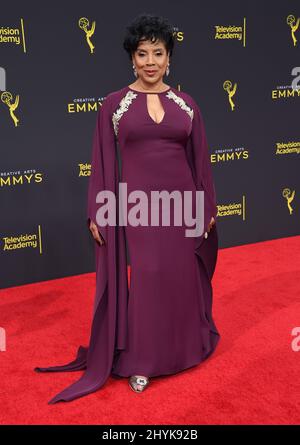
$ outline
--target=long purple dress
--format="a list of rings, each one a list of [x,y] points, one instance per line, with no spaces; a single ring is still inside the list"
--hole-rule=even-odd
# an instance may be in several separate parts
[[[212,316],[212,290],[211,281],[216,266],[218,246],[217,224],[214,225],[207,238],[203,237],[212,216],[216,219],[217,213],[216,198],[203,120],[199,107],[189,94],[170,87],[164,92],[158,93],[164,112],[163,119],[158,123],[150,116],[147,104],[147,94],[157,94],[140,92],[127,86],[108,95],[99,109],[93,143],[91,176],[89,181],[87,223],[93,219],[106,243],[102,246],[95,242],[96,264],[96,289],[93,319],[89,347],[80,346],[74,361],[64,365],[34,369],[40,372],[52,372],[86,370],[80,379],[58,394],[48,402],[69,401],[95,391],[102,386],[110,375],[128,377],[137,374],[151,377],[176,373],[200,363],[214,352],[220,337]],[[127,195],[136,190],[142,190],[149,199],[149,217],[146,224],[150,224],[150,190],[164,191],[193,191],[192,207],[195,215],[195,190],[204,190],[204,232],[194,238],[185,236],[187,225],[175,226],[171,215],[171,225],[162,226],[161,218],[158,226],[144,225],[100,225],[96,216],[100,205],[95,201],[99,191],[108,190],[115,194],[118,202],[120,198],[118,186],[120,182],[127,184]],[[131,266],[130,289],[127,280],[127,263]],[[127,203],[127,215],[136,203]],[[173,215],[172,199],[169,213]]]

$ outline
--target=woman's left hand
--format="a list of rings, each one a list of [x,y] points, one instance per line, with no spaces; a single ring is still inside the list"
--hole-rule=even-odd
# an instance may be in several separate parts
[[[212,217],[206,232],[204,234],[204,238],[208,239],[206,238],[208,238],[208,234],[210,231],[212,227],[215,223],[215,221],[214,217]]]
[[[215,221],[214,217],[212,217],[208,227],[207,232],[209,233],[211,229],[215,223]]]

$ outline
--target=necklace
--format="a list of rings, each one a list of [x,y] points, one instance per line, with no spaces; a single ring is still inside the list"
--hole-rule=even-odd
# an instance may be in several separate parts
[[[143,89],[143,91],[139,91],[141,92],[148,93],[162,93],[166,91],[169,91],[167,90],[171,87],[169,87],[165,90],[161,91],[157,91],[149,90],[151,91]],[[137,91],[139,92],[138,90],[134,90]]]

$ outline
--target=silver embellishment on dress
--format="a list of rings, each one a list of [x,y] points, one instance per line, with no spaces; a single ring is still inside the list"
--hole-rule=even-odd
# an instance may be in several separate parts
[[[117,136],[118,134],[119,121],[125,111],[127,111],[133,99],[137,97],[137,94],[130,90],[127,93],[122,99],[119,104],[119,108],[114,112],[112,116],[112,120],[114,128],[115,135]]]
[[[183,98],[182,98],[177,95],[171,90],[165,95],[170,99],[173,99],[183,110],[187,112],[191,119],[192,121],[194,114],[194,112],[192,108],[187,105]]]

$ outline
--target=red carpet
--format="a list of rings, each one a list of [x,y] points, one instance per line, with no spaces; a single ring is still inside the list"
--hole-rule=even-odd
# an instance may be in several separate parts
[[[78,346],[88,342],[94,296],[95,274],[88,274],[7,289],[0,292],[0,326],[6,329],[7,341],[6,351],[0,352],[1,394],[0,424],[300,424],[300,353],[291,349],[292,329],[300,325],[300,236],[220,250],[214,281],[214,318],[222,337],[215,353],[205,363],[172,376],[153,378],[149,387],[143,394],[135,394],[129,387],[126,379],[117,380],[112,378],[97,392],[68,403],[62,402],[55,405],[47,405],[48,399],[79,378],[83,371],[64,373],[35,373],[32,368],[66,363],[74,359]]]

